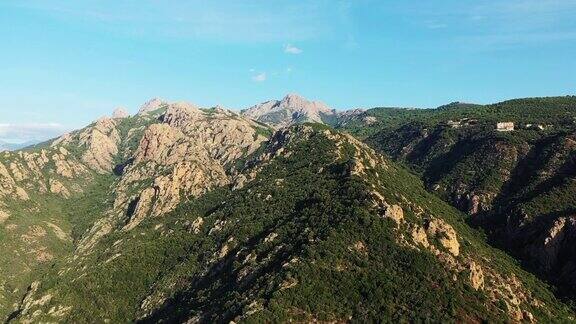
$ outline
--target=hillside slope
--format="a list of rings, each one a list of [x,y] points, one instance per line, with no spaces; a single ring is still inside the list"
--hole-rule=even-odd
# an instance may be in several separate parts
[[[456,207],[472,216],[471,222],[484,228],[495,243],[522,259],[527,268],[556,284],[562,293],[575,297],[576,287],[576,255],[572,249],[575,243],[573,226],[576,213],[576,97],[559,97],[514,100],[487,106],[464,104],[453,104],[434,110],[397,110],[377,109],[366,113],[377,119],[372,125],[363,125],[358,121],[347,129],[364,136],[367,143],[420,173],[428,189],[433,191]],[[516,129],[511,132],[496,132],[495,127],[497,122],[515,122]]]
[[[417,178],[353,138],[320,125],[307,124],[277,131],[263,147],[240,159],[228,173],[231,181],[180,204],[172,211],[156,215],[148,214],[130,227],[131,217],[115,223],[87,249],[78,248],[72,255],[59,260],[30,286],[25,297],[9,319],[18,321],[121,322],[138,320],[144,322],[170,321],[174,322],[281,321],[445,321],[449,322],[571,320],[572,313],[537,279],[518,268],[510,258],[486,245],[481,236],[462,222],[462,215],[426,190]],[[158,148],[175,141],[162,138],[156,142]],[[83,238],[88,239],[100,231],[90,231]],[[144,136],[138,149],[148,146]]]
[[[131,228],[137,225],[143,218],[156,216],[174,209],[184,199],[190,199],[231,181],[229,174],[236,160],[257,150],[270,131],[227,110],[201,110],[189,104],[179,103],[170,104],[154,101],[144,106],[142,112],[133,117],[102,118],[85,128],[23,151],[0,153],[0,262],[0,316],[6,317],[21,299],[33,278],[71,254],[89,253],[94,245],[116,226]]]

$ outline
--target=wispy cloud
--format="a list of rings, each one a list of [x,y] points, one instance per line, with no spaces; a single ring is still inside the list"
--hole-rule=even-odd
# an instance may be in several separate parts
[[[293,45],[289,44],[286,44],[284,48],[284,52],[288,54],[292,54],[297,55],[302,53],[303,51],[303,50]]]
[[[266,72],[262,72],[252,77],[252,80],[255,82],[263,82],[267,80],[267,76]]]
[[[20,124],[0,123],[0,139],[7,142],[20,143],[30,141],[41,141],[56,137],[68,131],[68,128],[58,123],[26,123]]]

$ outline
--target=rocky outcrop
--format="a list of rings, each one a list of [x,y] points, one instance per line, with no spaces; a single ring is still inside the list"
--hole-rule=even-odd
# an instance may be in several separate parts
[[[138,114],[147,114],[163,107],[168,104],[167,102],[161,99],[157,98],[154,98],[143,104],[139,110]]]
[[[306,122],[316,122],[321,123],[326,119],[335,115],[335,111],[330,108],[324,103],[315,101],[309,101],[298,95],[294,94],[289,94],[280,101],[276,100],[265,102],[242,111],[242,115],[277,128],[284,127],[297,123]]]
[[[68,198],[70,195],[70,193],[66,187],[59,181],[55,179],[50,179],[49,182],[49,189],[51,193],[61,195],[65,198]]]
[[[427,249],[430,245],[426,232],[422,227],[413,225],[410,230],[411,238],[413,242]]]
[[[86,150],[82,157],[82,161],[94,170],[100,173],[110,173],[114,166],[113,161],[114,156],[118,153],[118,145],[120,142],[120,137],[116,127],[116,121],[113,119],[104,117],[95,122],[93,126],[86,129],[78,135],[80,145],[86,147]]]
[[[90,169],[102,174],[110,173],[114,166],[113,160],[118,153],[118,147],[121,141],[120,135],[117,127],[119,119],[106,117],[102,117],[86,128],[71,133],[65,134],[51,142],[50,146],[58,151],[61,155],[60,162],[60,173],[65,176],[70,174],[70,167],[78,171],[85,167],[76,165],[72,166],[66,165],[70,160],[71,156],[68,156],[68,148],[80,153],[80,161]]]
[[[10,217],[10,214],[8,212],[1,210],[0,211],[0,225],[4,224]]]
[[[469,277],[471,285],[475,290],[479,290],[483,289],[484,285],[484,275],[481,266],[477,264],[473,261],[470,261],[469,266],[470,275]]]
[[[150,125],[145,131],[135,152],[133,160],[126,168],[116,190],[116,199],[113,206],[120,214],[127,211],[128,220],[125,229],[132,229],[148,216],[159,216],[171,211],[182,201],[183,197],[195,197],[213,188],[229,184],[232,180],[229,170],[234,161],[255,151],[267,139],[257,133],[257,125],[232,112],[223,109],[204,111],[191,104],[183,103],[175,103],[167,106],[166,111],[161,118],[162,123]]]
[[[55,167],[55,172],[59,175],[65,178],[72,179],[87,173],[88,169],[86,166],[78,162],[71,158],[68,151],[63,147],[59,147],[57,153],[53,154],[51,158],[54,163]]]
[[[458,256],[460,253],[460,245],[455,231],[453,227],[444,221],[440,219],[436,218],[432,218],[426,222],[425,227],[426,232],[428,237],[439,242],[441,246],[454,256]]]
[[[145,122],[141,130],[128,130],[128,139],[139,134],[139,143],[122,164],[121,175],[113,190],[115,199],[112,208],[106,213],[106,217],[95,223],[94,226],[78,245],[78,250],[84,253],[90,252],[92,247],[104,236],[118,228],[122,228],[127,231],[132,230],[148,217],[157,217],[168,213],[184,200],[199,196],[214,188],[230,184],[236,176],[232,170],[237,160],[256,151],[266,139],[259,130],[263,127],[230,111],[220,108],[207,110],[203,110],[194,105],[187,103],[162,104],[158,101],[154,101],[146,107],[162,105],[164,111],[152,120],[140,114],[134,117]],[[114,144],[114,132],[108,132],[109,144]],[[112,145],[109,151],[114,152]],[[106,163],[111,160],[101,160]]]
[[[21,151],[10,153],[6,152],[0,155],[0,196],[18,200],[28,200],[31,193],[45,193],[50,192],[60,194],[67,198],[73,192],[80,191],[82,186],[81,184],[76,185],[72,188],[66,188],[62,181],[64,179],[74,179],[81,176],[86,176],[89,172],[88,167],[74,157],[63,147],[53,147],[27,151]]]
[[[149,161],[159,163],[168,159],[169,154],[171,154],[171,148],[177,145],[178,140],[184,138],[184,134],[178,129],[166,124],[152,124],[145,132],[140,142],[140,144],[135,154],[134,163],[136,164]],[[183,154],[175,154],[172,156],[176,159],[169,161],[173,162],[182,157]]]
[[[18,186],[16,180],[12,176],[6,167],[0,162],[0,196],[13,198],[23,200],[28,200],[29,198],[28,194],[22,187]]]
[[[400,206],[396,205],[390,205],[386,210],[384,216],[393,220],[398,224],[402,222],[404,218],[404,215],[403,210]]]

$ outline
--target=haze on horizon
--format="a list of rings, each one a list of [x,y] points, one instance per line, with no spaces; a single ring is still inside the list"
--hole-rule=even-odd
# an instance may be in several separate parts
[[[84,125],[119,106],[126,106],[133,114],[142,103],[152,97],[191,101],[205,107],[217,105],[238,109],[294,92],[314,100],[320,100],[337,109],[383,106],[434,107],[453,101],[489,103],[512,98],[574,94],[576,86],[576,0],[496,0],[466,1],[446,0],[423,3],[415,0],[399,1],[384,0],[238,1],[121,1],[8,0],[0,2],[0,36],[4,42],[0,54],[0,141],[20,142],[45,139]]]

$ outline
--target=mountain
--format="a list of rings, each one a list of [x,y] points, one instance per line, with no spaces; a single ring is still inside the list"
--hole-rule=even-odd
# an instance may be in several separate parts
[[[573,310],[557,299],[543,282],[521,269],[514,260],[486,243],[483,235],[465,224],[465,215],[428,191],[417,176],[348,134],[317,123],[303,123],[276,130],[222,108],[202,109],[187,103],[153,103],[133,117],[101,118],[87,127],[29,150],[0,153],[0,316],[11,322],[282,322],[292,321],[421,322],[572,321]],[[365,112],[357,112],[353,115],[363,122]]]
[[[21,149],[39,143],[36,141],[29,141],[22,143],[13,143],[2,141],[0,139],[0,152],[5,151],[9,151]]]
[[[158,98],[153,98],[142,105],[139,110],[138,114],[147,114],[151,112],[153,112],[164,107],[168,105],[168,103],[162,99]]]
[[[242,111],[241,114],[246,117],[271,126],[275,128],[283,127],[299,123],[308,122],[314,122],[321,123],[331,119],[336,113],[335,111],[322,102],[314,101],[309,101],[302,97],[296,94],[289,94],[281,100],[273,100],[262,103]]]
[[[112,118],[114,119],[118,119],[125,118],[130,116],[126,109],[123,107],[117,107],[112,114]]]
[[[462,211],[471,215],[469,223],[485,230],[492,242],[522,260],[525,267],[557,286],[559,293],[572,298],[576,297],[576,261],[574,229],[576,210],[576,97],[566,97],[518,99],[491,105],[477,105],[457,103],[430,110],[396,109],[374,109],[365,113],[375,120],[369,126],[359,119],[346,126],[350,131],[365,138],[366,143],[406,165],[420,175],[428,189]],[[515,131],[503,132],[495,130],[498,122],[514,122]]]
[[[21,151],[0,153],[0,248],[3,252],[0,261],[0,314],[6,314],[21,297],[30,281],[55,262],[61,262],[76,251],[86,253],[115,226],[134,227],[145,217],[162,214],[176,207],[180,201],[190,199],[231,181],[227,172],[235,160],[254,151],[265,138],[262,134],[269,134],[268,130],[229,111],[203,110],[180,104],[167,104],[162,108],[125,118],[103,117],[85,128],[65,135],[37,148]]]

